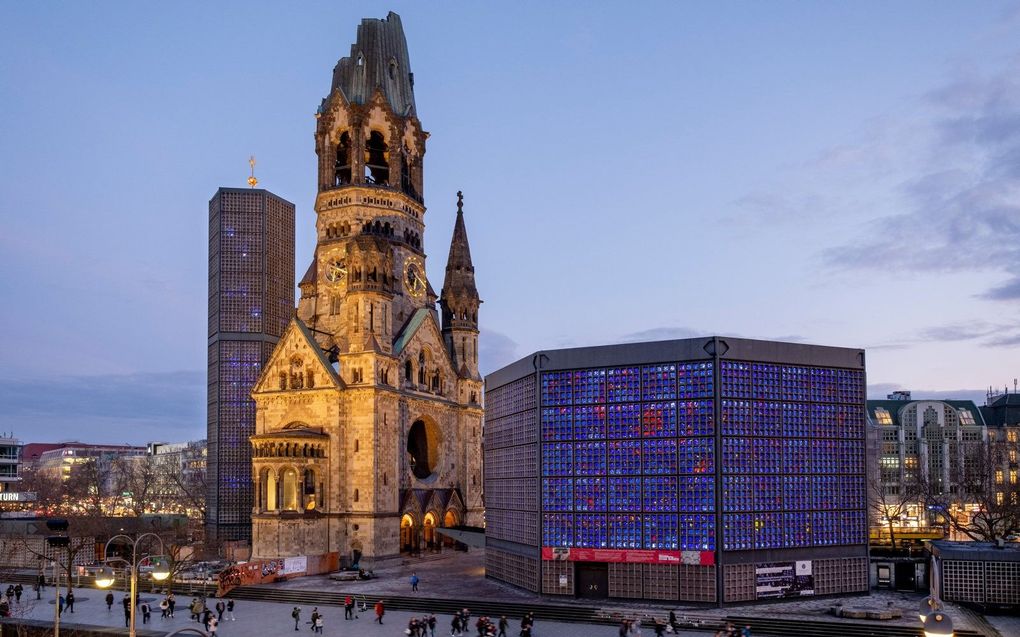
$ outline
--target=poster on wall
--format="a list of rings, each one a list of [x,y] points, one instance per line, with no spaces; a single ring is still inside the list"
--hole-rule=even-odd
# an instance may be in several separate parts
[[[812,567],[811,561],[758,563],[755,572],[756,578],[756,599],[782,598],[814,595]]]

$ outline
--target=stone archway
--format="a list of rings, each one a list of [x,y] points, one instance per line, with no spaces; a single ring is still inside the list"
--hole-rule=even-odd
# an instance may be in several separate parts
[[[400,526],[400,552],[405,553],[413,552],[416,548],[417,536],[417,527],[413,517],[409,514],[404,514],[401,519]]]
[[[437,537],[435,529],[437,525],[437,517],[435,513],[430,511],[424,516],[423,523],[423,536],[426,547],[430,548],[436,543]]]
[[[408,431],[406,447],[409,466],[414,477],[420,480],[426,480],[434,475],[440,462],[440,449],[442,441],[442,435],[438,426],[430,419],[419,417],[412,424]]]

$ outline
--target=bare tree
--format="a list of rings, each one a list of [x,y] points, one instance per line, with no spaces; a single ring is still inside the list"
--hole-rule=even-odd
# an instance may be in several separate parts
[[[90,458],[83,462],[72,466],[69,476],[63,482],[64,496],[63,505],[80,508],[83,514],[90,517],[102,516],[111,512],[110,502],[113,495],[113,477],[111,464],[98,458]]]
[[[111,463],[112,480],[117,492],[121,497],[121,502],[134,516],[140,516],[149,511],[162,511],[159,486],[160,479],[159,468],[153,456],[149,455],[120,456]]]
[[[1003,440],[993,440],[984,445],[976,445],[964,452],[962,471],[954,471],[957,493],[953,494],[929,482],[923,485],[926,502],[943,513],[947,523],[953,530],[966,536],[975,541],[994,542],[1020,531],[1020,487],[1014,475],[1009,475],[1009,464],[1004,462],[1010,445]],[[955,504],[974,509],[971,514],[952,514]]]
[[[874,475],[868,480],[869,496],[869,505],[874,526],[882,525],[888,529],[892,549],[896,550],[896,537],[898,530],[898,523],[907,516],[909,507],[923,505],[925,498],[925,490],[922,484],[916,479],[916,473],[908,473],[903,480],[894,485],[887,485],[883,483],[880,475]]]

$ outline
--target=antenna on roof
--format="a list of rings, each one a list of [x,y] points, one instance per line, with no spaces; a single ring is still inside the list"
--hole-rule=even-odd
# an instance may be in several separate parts
[[[254,155],[251,155],[249,159],[249,163],[251,171],[250,176],[247,180],[248,183],[251,188],[255,188],[257,186],[258,182],[257,178],[254,175],[254,167],[256,163],[256,159]]]

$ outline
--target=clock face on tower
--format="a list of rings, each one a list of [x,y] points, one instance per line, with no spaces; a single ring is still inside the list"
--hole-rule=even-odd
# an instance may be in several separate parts
[[[328,282],[334,284],[340,283],[347,276],[347,268],[343,259],[334,259],[329,262],[326,267],[325,277]]]
[[[408,291],[412,296],[419,297],[425,292],[426,286],[423,270],[420,264],[416,261],[409,261],[406,267],[405,285]]]

